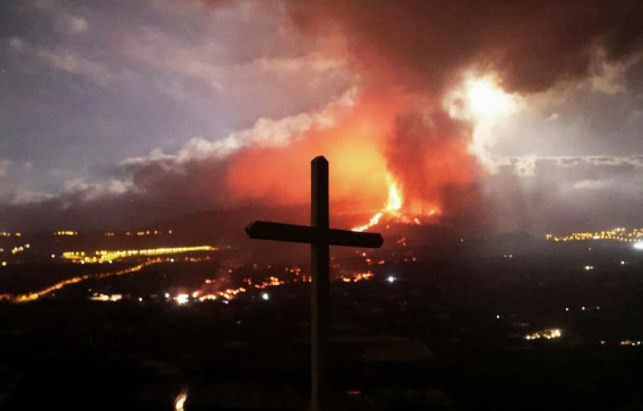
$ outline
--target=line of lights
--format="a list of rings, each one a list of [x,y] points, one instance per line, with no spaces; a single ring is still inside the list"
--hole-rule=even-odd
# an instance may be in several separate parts
[[[141,236],[160,235],[165,234],[172,235],[173,231],[171,229],[166,231],[160,230],[127,231],[122,234],[129,236]],[[53,232],[53,236],[75,236],[79,235],[79,232],[74,230],[60,230]],[[12,233],[5,231],[0,231],[0,237],[11,237]],[[107,237],[113,237],[119,234],[115,232],[104,232],[103,235]],[[22,235],[20,232],[16,232],[12,234],[18,238]]]
[[[628,229],[623,227],[619,227],[611,230],[607,230],[592,232],[576,232],[566,235],[557,236],[550,233],[545,235],[545,239],[549,241],[558,242],[583,241],[594,240],[607,240],[625,242],[634,242],[643,239],[643,228]]]
[[[152,249],[107,250],[98,250],[92,255],[88,255],[83,251],[67,251],[62,253],[62,258],[76,262],[85,263],[100,263],[111,262],[121,258],[144,256],[158,256],[168,254],[173,254],[203,251],[217,251],[217,248],[209,245],[202,245],[200,246],[172,247],[164,247]]]
[[[626,339],[624,340],[619,341],[619,345],[624,346],[639,346],[641,345],[641,341],[639,340],[633,341],[635,340]]]
[[[30,248],[30,244],[27,243],[22,246],[17,246],[12,249],[11,252],[13,255],[21,253]]]
[[[60,230],[62,231],[58,231],[54,232],[54,236],[77,236],[78,234],[78,232],[77,231],[67,230]]]
[[[0,301],[4,300],[13,303],[23,303],[32,302],[48,294],[61,289],[66,286],[74,284],[91,279],[101,279],[109,277],[125,275],[141,271],[144,267],[159,263],[163,260],[160,259],[154,259],[128,268],[116,271],[91,274],[85,274],[64,280],[54,284],[41,290],[24,294],[15,295],[9,294],[0,294]]]
[[[161,235],[165,233],[163,231],[155,230],[143,230],[145,231],[141,231],[133,232],[129,231],[125,232],[126,237],[127,236],[144,236],[157,235]],[[108,232],[104,234],[106,235],[104,236],[113,236],[116,234],[113,232]],[[168,236],[169,235],[173,235],[173,231],[171,229],[167,231]]]

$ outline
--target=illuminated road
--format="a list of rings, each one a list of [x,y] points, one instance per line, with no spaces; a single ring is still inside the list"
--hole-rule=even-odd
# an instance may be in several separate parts
[[[111,262],[122,258],[146,256],[155,256],[203,251],[217,251],[218,248],[207,245],[199,246],[175,247],[166,247],[151,249],[107,250],[100,250],[95,252],[94,255],[87,255],[82,251],[68,251],[63,253],[62,256],[65,259],[85,263],[98,263]]]
[[[61,289],[66,286],[79,283],[91,279],[99,279],[130,274],[141,271],[145,267],[162,262],[164,260],[158,259],[153,259],[122,270],[90,274],[85,274],[64,280],[54,284],[41,290],[18,295],[10,294],[0,294],[0,301],[8,301],[12,303],[24,303],[34,301],[48,294]]]
[[[545,239],[549,241],[562,242],[596,240],[608,240],[624,242],[636,242],[643,238],[643,228],[638,228],[628,229],[624,227],[613,228],[615,229],[592,232],[576,232],[566,235],[557,236],[550,233],[546,234]]]

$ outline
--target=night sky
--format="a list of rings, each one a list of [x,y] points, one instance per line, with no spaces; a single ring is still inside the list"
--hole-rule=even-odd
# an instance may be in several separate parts
[[[331,162],[331,196],[341,205],[336,212],[358,209],[369,212],[384,205],[391,178],[399,184],[408,212],[440,211],[435,220],[477,225],[494,232],[522,230],[541,235],[545,230],[600,229],[615,226],[643,226],[643,6],[641,2],[555,1],[513,3],[469,1],[440,2],[332,1],[110,1],[4,0],[0,5],[0,229],[115,228],[158,221],[197,211],[256,205],[304,204],[308,200],[307,164],[314,155],[325,154]]]

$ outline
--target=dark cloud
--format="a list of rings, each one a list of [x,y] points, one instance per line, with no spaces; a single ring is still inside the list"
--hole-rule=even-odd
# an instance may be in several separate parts
[[[219,208],[221,194],[224,190],[223,179],[226,161],[212,160],[191,161],[185,164],[158,161],[127,167],[132,183],[126,183],[116,180],[88,183],[81,180],[68,181],[65,192],[50,198],[40,198],[12,203],[6,203],[0,207],[0,215],[11,216],[3,223],[8,228],[26,230],[50,230],[62,227],[70,227],[80,229],[131,229],[152,223],[163,222],[182,215]]]
[[[364,72],[375,67],[375,76],[402,83],[412,90],[418,87],[440,94],[455,82],[462,69],[498,72],[505,87],[513,91],[530,92],[545,90],[559,81],[578,79],[588,74],[595,48],[603,48],[608,59],[620,59],[641,50],[643,35],[643,4],[638,0],[612,1],[578,0],[566,1],[482,1],[478,0],[436,1],[413,0],[401,2],[381,0],[323,0],[319,1],[290,1],[292,16],[301,28],[321,36],[326,36],[337,30],[346,41],[346,47],[355,64]]]
[[[409,94],[422,95],[430,113],[419,116],[413,112],[401,113],[386,149],[389,166],[396,177],[401,179],[407,194],[417,198],[436,198],[434,192],[439,189],[446,213],[482,212],[486,203],[501,216],[508,210],[498,210],[495,198],[508,196],[517,214],[530,217],[519,218],[511,224],[501,224],[505,229],[520,227],[536,228],[543,207],[556,208],[555,195],[551,195],[551,182],[559,182],[547,174],[570,172],[538,160],[516,164],[521,174],[536,175],[549,183],[524,182],[519,177],[514,184],[497,184],[503,172],[486,182],[475,158],[466,148],[471,140],[471,125],[459,124],[440,111],[443,96],[461,81],[465,73],[496,73],[502,87],[511,92],[527,94],[547,91],[563,83],[574,84],[595,75],[599,67],[628,59],[643,50],[643,3],[636,1],[613,2],[603,1],[522,1],[518,2],[463,0],[446,2],[421,0],[400,2],[361,0],[352,1],[323,0],[306,2],[292,1],[288,3],[294,21],[301,30],[319,38],[333,38],[340,45],[330,49],[347,57],[367,88],[396,87]],[[600,159],[594,158],[590,163],[575,159],[560,161],[581,162],[576,178],[590,179],[602,173]],[[481,184],[486,184],[487,194],[482,202],[476,195]],[[442,198],[447,192],[457,192],[463,199]],[[603,90],[618,90],[612,84],[599,84]],[[539,137],[529,140],[538,145]]]

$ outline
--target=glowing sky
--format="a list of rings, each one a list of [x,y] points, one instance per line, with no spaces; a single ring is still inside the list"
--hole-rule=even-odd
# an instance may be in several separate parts
[[[5,0],[0,5],[0,228],[50,228],[52,220],[89,227],[114,226],[251,201],[258,201],[257,187],[243,185],[254,172],[242,160],[253,157],[256,146],[281,148],[309,144],[299,139],[330,138],[321,130],[342,115],[343,129],[352,129],[359,113],[391,113],[390,123],[408,132],[393,140],[387,125],[373,126],[374,156],[364,174],[386,163],[416,197],[450,190],[452,186],[432,184],[453,167],[471,166],[464,160],[428,169],[422,157],[403,149],[391,152],[391,143],[407,144],[413,129],[427,106],[433,119],[421,125],[434,124],[439,107],[469,127],[473,169],[450,174],[445,179],[476,190],[475,210],[491,229],[539,231],[560,227],[591,229],[598,225],[643,225],[643,68],[641,31],[627,31],[627,42],[613,28],[624,14],[629,19],[623,27],[642,27],[640,2],[626,2],[631,9],[605,22],[586,18],[574,8],[580,1],[543,15],[508,11],[481,13],[479,7],[496,7],[496,2],[459,1],[462,9],[425,8],[426,14],[385,9],[390,6],[367,7],[361,13],[325,0],[309,9],[283,1],[119,1]],[[369,145],[367,136],[354,140],[334,135],[330,148],[352,150]],[[560,40],[571,20],[576,24],[574,47]],[[464,154],[460,150],[418,142],[428,152]],[[468,8],[484,22],[479,28],[457,24],[468,19]],[[282,152],[287,162],[324,146],[314,146],[295,152]],[[366,187],[384,201],[386,190],[367,180]],[[450,133],[467,134],[469,129],[447,124]],[[401,169],[401,158],[412,158],[413,170]],[[475,101],[470,107],[458,106],[458,97]],[[354,192],[355,186],[347,183],[337,194]],[[423,37],[424,18],[435,23]],[[605,37],[605,50],[595,46],[596,40]],[[374,22],[382,23],[377,34],[370,29]],[[351,156],[336,154],[339,163]],[[458,203],[466,203],[467,196],[458,195]],[[487,74],[492,83],[479,82]],[[305,171],[309,158],[301,158]],[[512,39],[523,35],[524,44]],[[356,11],[365,2],[355,1]]]

